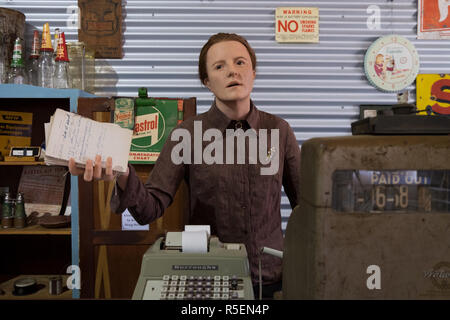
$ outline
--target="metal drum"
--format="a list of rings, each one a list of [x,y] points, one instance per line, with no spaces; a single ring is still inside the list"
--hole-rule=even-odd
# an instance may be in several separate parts
[[[11,62],[15,38],[19,37],[24,40],[25,26],[25,15],[18,11],[10,9],[4,8],[0,8],[0,83],[4,83],[5,76],[9,70],[9,67]]]

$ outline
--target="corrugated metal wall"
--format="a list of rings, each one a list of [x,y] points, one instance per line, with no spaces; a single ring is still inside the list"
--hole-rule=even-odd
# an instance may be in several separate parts
[[[173,97],[198,97],[198,113],[207,111],[213,98],[206,88],[202,87],[197,77],[197,62],[200,49],[210,35],[219,32],[236,32],[246,37],[255,50],[258,58],[257,77],[252,97],[259,108],[280,116],[287,120],[294,130],[299,144],[311,137],[345,135],[350,134],[350,124],[358,118],[360,104],[381,103],[396,103],[396,93],[381,93],[368,84],[364,75],[363,61],[366,49],[378,37],[393,33],[400,34],[413,42],[418,50],[421,61],[420,73],[450,73],[450,41],[417,40],[417,1],[403,0],[372,1],[368,0],[343,1],[339,0],[293,1],[184,0],[180,1],[123,1],[124,56],[122,60],[97,60],[98,78],[96,84],[96,95],[137,96],[137,87],[146,86],[151,95]],[[14,1],[0,1],[1,6],[13,8],[25,13],[28,25],[27,42],[30,41],[33,26],[41,30],[44,22],[49,22],[52,30],[57,27],[64,31],[68,41],[77,39],[76,17],[77,1]],[[278,44],[275,40],[274,10],[281,6],[318,7],[320,15],[320,42],[316,44]],[[372,30],[366,24],[373,12],[367,9],[372,5],[380,9],[380,28]],[[283,196],[282,203],[283,229],[291,211],[287,198]],[[415,101],[415,85],[409,87],[411,100]]]

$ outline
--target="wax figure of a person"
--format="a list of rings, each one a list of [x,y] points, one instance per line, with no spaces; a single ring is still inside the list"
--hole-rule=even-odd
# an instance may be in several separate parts
[[[112,180],[117,178],[118,191],[111,201],[111,209],[119,214],[127,208],[139,224],[147,224],[160,217],[173,200],[180,183],[184,179],[189,187],[190,203],[190,224],[210,225],[212,234],[217,235],[222,242],[244,243],[247,249],[254,288],[258,288],[260,257],[264,297],[272,297],[273,292],[281,290],[282,259],[261,253],[261,247],[268,247],[283,251],[283,239],[280,209],[282,184],[293,209],[298,204],[300,165],[300,149],[292,129],[286,121],[274,115],[258,110],[250,98],[256,74],[256,56],[246,39],[236,34],[219,33],[212,36],[202,48],[199,59],[199,76],[202,83],[216,96],[209,111],[185,120],[172,131],[164,146],[146,183],[140,181],[132,165],[128,165],[127,173],[117,177],[113,175],[111,158],[106,159],[106,169],[102,169],[100,156],[87,161],[85,169],[77,168],[72,158],[69,163],[70,172],[74,175],[83,174],[86,181],[94,179]],[[241,137],[245,143],[237,143]]]

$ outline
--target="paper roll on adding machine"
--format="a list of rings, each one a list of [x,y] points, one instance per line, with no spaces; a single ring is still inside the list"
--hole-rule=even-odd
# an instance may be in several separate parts
[[[216,236],[210,236],[209,227],[186,226],[185,232],[167,232],[166,236],[159,238],[147,251],[142,258],[141,272],[136,285],[132,299],[137,300],[182,299],[218,299],[222,300],[235,299],[243,299],[247,300],[254,299],[249,266],[245,245],[236,243],[222,243]]]

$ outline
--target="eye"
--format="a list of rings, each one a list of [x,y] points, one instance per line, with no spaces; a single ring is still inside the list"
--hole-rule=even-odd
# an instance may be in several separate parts
[[[216,70],[220,70],[222,67],[222,65],[218,64],[220,65],[217,65],[214,67]]]
[[[245,61],[243,60],[238,60],[237,63],[239,65],[244,65],[245,63]]]

